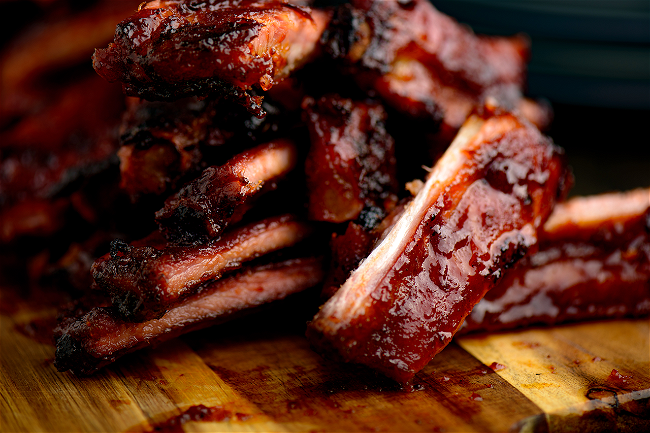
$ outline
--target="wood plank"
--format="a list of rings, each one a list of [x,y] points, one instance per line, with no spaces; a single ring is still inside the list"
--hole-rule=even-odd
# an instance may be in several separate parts
[[[0,386],[2,387],[2,431],[55,432],[84,431],[104,431],[127,430],[134,422],[142,422],[147,419],[131,397],[130,392],[118,379],[113,371],[107,370],[90,381],[63,375],[57,372],[52,363],[53,357],[53,346],[38,343],[15,331],[13,321],[4,316],[0,318],[0,336],[2,343]]]
[[[298,303],[288,304],[248,318],[200,331],[159,346],[129,355],[88,379],[57,372],[52,364],[54,347],[18,331],[31,321],[51,317],[54,310],[22,305],[12,312],[0,314],[0,357],[0,428],[3,432],[138,431],[183,431],[552,431],[615,428],[621,431],[634,431],[646,427],[650,416],[649,320],[596,323],[477,337],[464,337],[448,347],[415,378],[413,390],[399,389],[394,383],[366,369],[327,361],[312,351],[302,333],[310,311],[301,311]],[[209,417],[189,416],[190,411],[204,407]],[[494,361],[507,366],[503,370],[488,368]],[[617,370],[622,378],[610,378],[611,370]]]
[[[120,369],[123,375],[122,380],[128,388],[136,386],[133,377],[137,378],[138,383],[154,381],[175,407],[169,411],[161,411],[155,401],[141,401],[139,405],[147,410],[149,425],[140,426],[145,430],[150,429],[172,417],[179,415],[188,408],[200,404],[209,407],[221,409],[222,420],[218,422],[202,422],[198,428],[210,431],[280,431],[284,429],[275,424],[269,417],[243,397],[210,369],[203,360],[180,339],[176,339],[154,349],[148,350],[145,356],[139,356],[138,367],[139,371],[135,374],[129,362],[122,362]]]
[[[540,409],[498,376],[456,345],[451,345],[418,376],[412,392],[399,389],[394,383],[363,368],[329,362],[311,351],[306,340],[298,333],[267,335],[243,333],[210,340],[200,335],[188,337],[190,345],[221,377],[267,413],[271,413],[276,421],[284,425],[319,422],[313,427],[320,431],[326,425],[326,431],[430,431],[438,429],[457,431],[503,431],[522,418],[540,413]],[[507,405],[508,410],[503,410],[504,403],[516,401],[517,405]]]
[[[642,425],[650,428],[650,327],[647,319],[569,325],[552,328],[523,330],[519,332],[464,338],[458,340],[458,344],[486,365],[494,365],[497,373],[543,410],[552,431],[563,431],[581,423],[583,427],[597,422],[600,429],[614,428],[621,431],[627,425],[634,431]]]

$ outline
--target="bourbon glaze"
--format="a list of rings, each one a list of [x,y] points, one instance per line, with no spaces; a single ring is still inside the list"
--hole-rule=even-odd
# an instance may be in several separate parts
[[[354,0],[337,10],[324,34],[325,50],[351,70],[358,85],[377,94],[390,106],[411,117],[441,122],[441,133],[451,141],[458,129],[475,108],[480,107],[487,96],[496,98],[500,105],[515,109],[522,97],[526,66],[529,55],[529,43],[523,35],[510,38],[479,36],[447,15],[441,13],[427,0],[414,0],[406,2],[397,0]]]
[[[541,231],[539,252],[526,258],[477,304],[465,321],[461,333],[499,331],[534,325],[557,325],[565,322],[641,316],[650,312],[650,189],[638,189],[624,193],[613,193],[574,198],[556,207]]]
[[[208,167],[195,179],[187,184],[176,193],[166,199],[164,207],[156,213],[156,220],[164,236],[172,242],[193,243],[204,243],[220,235],[228,227],[240,221],[261,194],[276,188],[279,180],[296,167],[298,151],[294,143],[286,139],[278,139],[255,147],[238,154],[222,165]]]
[[[187,246],[174,244],[152,237],[151,243],[146,239],[130,245],[114,243],[110,252],[96,261],[91,268],[94,280],[98,288],[111,295],[114,305],[122,315],[132,320],[146,320],[160,317],[170,308],[187,297],[195,294],[202,283],[220,278],[223,274],[240,268],[247,262],[261,256],[299,243],[313,233],[313,226],[292,214],[284,214],[259,221],[226,232],[223,236],[205,244]]]
[[[386,237],[318,313],[308,327],[307,335],[316,350],[350,362],[365,364],[402,383],[407,382],[449,343],[471,309],[501,277],[503,272],[537,244],[537,231],[549,215],[557,199],[564,196],[569,176],[560,151],[532,125],[510,114],[486,113],[485,117],[473,116],[464,125],[455,141],[434,168],[424,186]]]
[[[383,216],[393,206],[399,189],[396,174],[395,141],[385,130],[387,114],[384,108],[377,102],[360,102],[334,95],[328,95],[318,99],[306,98],[303,102],[303,116],[310,135],[310,148],[305,165],[306,181],[309,189],[308,210],[309,218],[318,221],[343,222],[357,219],[364,209],[373,208]]]
[[[262,98],[248,93],[254,87],[267,90],[313,56],[317,52],[319,38],[328,20],[328,15],[321,11],[298,7],[279,0],[254,1],[250,0],[203,1],[199,4],[185,0],[161,0],[148,2],[135,13],[117,26],[114,41],[105,49],[96,50],[92,61],[96,71],[110,82],[122,82],[125,94],[153,100],[171,100],[193,95],[204,96],[210,93],[219,93],[237,100],[260,118],[266,114],[261,105]]]
[[[56,366],[59,371],[70,370],[76,374],[88,375],[128,353],[166,341],[192,331],[224,322],[264,304],[275,301],[317,285],[323,278],[321,258],[299,258],[291,260],[246,268],[238,273],[204,285],[199,293],[171,309],[160,318],[137,323],[125,321],[106,306],[98,306],[86,311],[81,310],[79,316],[66,318],[56,330]]]

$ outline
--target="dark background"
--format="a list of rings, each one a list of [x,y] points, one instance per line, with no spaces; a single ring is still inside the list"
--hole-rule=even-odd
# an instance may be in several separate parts
[[[528,96],[546,98],[552,104],[555,115],[552,127],[548,133],[556,143],[565,149],[575,174],[575,184],[571,195],[580,195],[650,186],[650,40],[650,0],[431,0],[439,10],[472,27],[476,33],[506,35],[524,32],[531,38],[532,54],[528,74]]]

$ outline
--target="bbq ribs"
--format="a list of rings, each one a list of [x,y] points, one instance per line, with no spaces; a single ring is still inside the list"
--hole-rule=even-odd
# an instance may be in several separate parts
[[[640,189],[634,191],[573,198],[565,203],[558,204],[541,231],[539,251],[527,257],[478,303],[464,322],[461,333],[498,331],[534,325],[555,325],[572,321],[641,316],[650,314],[650,189]]]
[[[169,309],[162,317],[134,323],[126,321],[112,310],[109,302],[75,306],[60,322],[55,332],[57,344],[55,365],[59,371],[71,371],[76,374],[87,375],[133,351],[158,344],[186,333],[220,323],[242,314],[250,313],[254,308],[315,286],[321,281],[323,274],[321,259],[309,257],[250,267],[222,279],[204,285],[198,294]]]
[[[560,151],[531,124],[512,115],[485,112],[485,117],[473,116],[468,119],[447,151],[436,164],[423,187],[408,205],[388,234],[323,306],[308,327],[307,336],[317,350],[351,362],[365,364],[402,383],[407,382],[449,343],[475,304],[497,283],[504,273],[536,245],[538,230],[550,213],[556,200],[561,200],[567,192],[569,176]]]
[[[26,269],[37,271],[29,284],[37,284],[48,268],[68,273],[68,285],[84,293],[84,301],[63,312],[56,333],[56,367],[87,375],[129,352],[256,310],[259,306],[313,287],[321,290],[322,305],[308,305],[316,315],[306,329],[310,343],[322,354],[369,366],[404,384],[460,332],[490,331],[533,324],[648,314],[648,190],[562,202],[572,182],[560,148],[542,133],[553,118],[549,106],[525,97],[526,67],[531,48],[525,35],[498,37],[477,35],[424,0],[355,0],[348,2],[265,0],[157,0],[144,2],[97,0],[84,9],[72,8],[29,29],[0,52],[0,253],[14,250],[24,239],[44,241],[28,251]],[[613,300],[612,290],[625,287],[625,295]]]

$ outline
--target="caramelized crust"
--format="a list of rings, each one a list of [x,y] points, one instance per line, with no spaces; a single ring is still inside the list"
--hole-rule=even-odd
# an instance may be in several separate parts
[[[305,167],[307,185],[309,190],[308,209],[310,219],[331,222],[343,222],[357,219],[364,208],[378,208],[380,213],[385,214],[394,204],[398,186],[396,175],[396,166],[394,140],[385,130],[386,113],[380,104],[373,102],[361,102],[330,95],[316,100],[308,98],[303,102],[304,118],[310,133],[311,144]]]
[[[167,199],[163,208],[156,213],[156,219],[164,236],[170,241],[188,243],[204,241],[219,235],[230,225],[239,221],[261,193],[274,189],[279,180],[294,168],[297,158],[297,150],[293,142],[283,139],[261,145],[237,155],[222,166],[213,166],[206,169],[198,178],[186,185],[177,193]]]
[[[229,156],[257,143],[265,141],[286,123],[293,122],[292,117],[285,111],[280,112],[272,104],[265,102],[265,107],[274,112],[263,119],[257,119],[245,110],[211,99],[201,99],[193,97],[171,102],[147,101],[136,98],[127,98],[127,109],[123,117],[121,128],[121,147],[118,153],[120,160],[121,186],[135,202],[144,196],[168,194],[198,175],[208,166],[225,161]]]
[[[261,98],[249,93],[253,88],[267,90],[316,54],[319,39],[329,18],[324,12],[290,4],[280,0],[210,0],[199,3],[187,0],[158,0],[144,3],[135,14],[118,25],[114,41],[106,49],[96,50],[92,63],[98,73],[111,82],[120,81],[126,94],[155,100],[172,99],[193,95],[203,96],[212,93],[222,94],[238,101],[259,117],[265,114],[261,106]]]
[[[356,0],[339,8],[324,36],[326,50],[334,57],[343,61],[349,72],[355,75],[357,83],[363,88],[377,92],[388,104],[409,116],[440,121],[443,134],[452,138],[473,109],[481,107],[488,96],[496,98],[499,104],[511,110],[518,106],[525,79],[526,63],[529,56],[528,40],[520,36],[510,38],[477,36],[471,30],[436,10],[428,0],[415,0],[404,2],[397,0],[374,1],[370,0]]]
[[[324,282],[321,297],[326,300],[333,296],[336,292],[362,260],[366,258],[372,250],[374,244],[375,238],[372,232],[366,230],[358,224],[351,222],[347,225],[345,232],[341,234],[333,234],[330,244],[331,256],[327,276]]]
[[[168,309],[186,297],[196,292],[202,283],[219,278],[225,273],[239,268],[246,262],[265,254],[294,245],[312,233],[312,226],[291,215],[270,218],[229,231],[219,238],[209,243],[192,246],[179,246],[167,243],[155,235],[131,245],[114,241],[110,253],[97,260],[92,267],[92,274],[97,287],[110,295],[114,306],[126,317],[133,320],[143,320],[159,317]]]
[[[473,307],[497,282],[505,271],[536,245],[538,230],[550,213],[557,199],[564,197],[568,174],[559,150],[533,126],[510,114],[497,114],[490,118],[470,117],[448,150],[434,167],[425,184],[383,240],[352,274],[334,296],[327,301],[308,327],[307,336],[317,350],[351,362],[365,364],[400,382],[407,382],[448,344]]]
[[[540,252],[526,258],[476,305],[462,327],[461,332],[490,332],[534,325],[557,325],[563,322],[646,315],[650,313],[650,189],[642,189],[624,193],[616,193],[576,198],[557,206],[547,221],[540,235]]]
[[[123,117],[120,133],[121,146],[118,152],[121,176],[120,186],[135,202],[142,196],[150,194],[160,195],[173,188],[188,174],[199,172],[202,155],[200,145],[208,140],[213,124],[213,119],[216,114],[211,102],[191,99],[168,103],[143,101],[136,98],[127,98],[128,105]]]
[[[204,286],[199,293],[177,305],[160,318],[138,323],[127,322],[115,315],[108,305],[97,306],[89,310],[70,314],[63,318],[55,332],[56,340],[56,354],[55,365],[60,372],[70,370],[77,375],[89,375],[125,354],[166,341],[186,333],[224,322],[264,304],[282,299],[289,295],[317,285],[324,276],[320,258],[301,258],[273,264],[244,269],[240,272]]]

